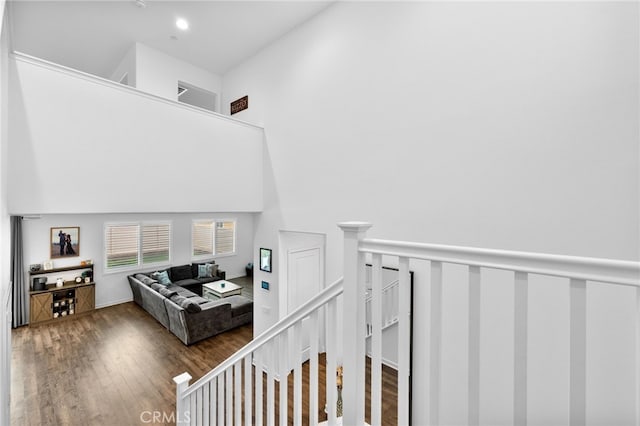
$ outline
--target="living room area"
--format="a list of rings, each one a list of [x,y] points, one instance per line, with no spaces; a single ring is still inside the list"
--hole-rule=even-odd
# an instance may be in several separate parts
[[[171,378],[188,370],[196,378],[209,371],[253,338],[253,281],[246,266],[253,260],[253,215],[248,213],[174,214],[81,215],[32,215],[21,218],[22,249],[25,269],[29,271],[24,278],[28,283],[27,296],[70,291],[83,270],[91,271],[90,281],[95,288],[94,309],[81,313],[74,298],[57,308],[52,302],[45,307],[50,316],[42,321],[14,329],[12,335],[11,424],[142,424],[145,418],[160,412],[171,413],[175,404],[175,391]],[[242,299],[250,314],[233,323],[219,314],[207,319],[192,313],[200,334],[187,340],[156,318],[157,313],[136,297],[128,278],[143,272],[149,276],[158,271],[167,271],[173,281],[162,289],[180,289],[194,293],[192,300],[200,299],[204,312],[211,305],[228,305],[231,299]],[[73,253],[67,254],[60,244],[57,234],[63,231],[73,234]],[[208,295],[203,286],[225,283],[231,294]],[[45,276],[47,291],[33,291],[32,281]],[[198,265],[215,265],[214,270],[198,271]],[[131,244],[138,246],[138,252],[131,253]],[[63,280],[62,288],[55,285],[58,278]],[[190,272],[180,280],[178,273]],[[183,309],[172,303],[175,312]],[[157,292],[150,287],[146,287],[147,292]],[[79,269],[83,264],[91,269]],[[209,277],[197,279],[200,274]]]

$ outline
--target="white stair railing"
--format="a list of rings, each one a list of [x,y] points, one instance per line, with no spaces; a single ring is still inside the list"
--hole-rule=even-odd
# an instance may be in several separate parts
[[[309,321],[308,331],[310,336],[309,425],[318,424],[318,354],[323,348],[326,353],[326,399],[329,426],[337,423],[336,412],[337,393],[334,374],[340,357],[343,368],[343,417],[340,422],[345,425],[364,425],[366,417],[374,425],[382,424],[382,331],[386,323],[383,312],[382,260],[398,264],[398,283],[388,287],[397,291],[397,365],[397,425],[439,425],[440,418],[443,287],[447,282],[446,264],[461,265],[466,269],[468,292],[467,381],[466,404],[468,425],[477,425],[480,421],[480,328],[482,287],[491,284],[482,278],[489,269],[512,272],[514,290],[513,391],[513,425],[527,425],[527,371],[530,274],[565,278],[569,291],[570,374],[569,387],[569,423],[573,426],[586,424],[586,298],[588,282],[634,287],[636,294],[636,367],[636,425],[640,425],[640,263],[635,262],[392,241],[364,238],[371,224],[360,222],[346,222],[338,225],[344,231],[344,279],[336,282],[265,332],[192,385],[187,386],[191,377],[186,373],[176,378],[178,423],[197,425],[263,424],[263,411],[268,425],[275,424],[275,383],[278,376],[280,395],[278,404],[280,425],[287,425],[287,377],[293,369],[294,394],[293,399],[294,425],[301,424],[301,331],[305,320]],[[429,263],[429,298],[421,301],[429,313],[428,337],[429,341],[427,375],[411,377],[411,264],[416,261]],[[370,413],[365,413],[366,353],[365,341],[369,336],[371,340]],[[370,297],[366,292],[366,261],[372,264]],[[420,416],[411,413],[411,398],[428,408],[419,410]],[[263,371],[267,372],[266,403],[262,394]],[[343,309],[339,318],[337,298],[341,295]],[[322,330],[326,339],[324,347],[320,348]],[[338,354],[338,342],[341,337],[343,350]],[[319,319],[324,313],[324,330]]]
[[[176,415],[177,423],[201,426],[218,425],[263,425],[263,415],[266,410],[266,425],[274,425],[276,405],[279,411],[279,425],[288,425],[288,376],[293,369],[294,396],[294,424],[302,424],[302,366],[304,362],[302,342],[303,323],[309,334],[309,424],[318,424],[319,399],[318,354],[326,353],[326,372],[336,372],[339,331],[336,320],[338,297],[343,293],[343,283],[340,279],[331,285],[253,340],[210,372],[189,386],[190,376],[187,372],[174,378],[177,386]],[[329,424],[336,425],[336,411],[337,395],[335,374],[326,374],[326,396]],[[321,318],[327,318],[324,339],[319,334]],[[263,372],[266,373],[266,402],[263,393]],[[278,402],[274,400],[277,381],[280,397]]]
[[[365,282],[363,266],[367,261],[373,264],[371,296],[371,322],[366,322],[355,313],[344,325],[352,339],[365,339],[356,332],[362,330],[370,331],[372,341],[371,354],[371,424],[380,424],[381,417],[382,359],[381,354],[382,330],[385,326],[382,313],[383,290],[381,285],[382,259],[399,264],[398,299],[398,424],[438,425],[441,388],[443,286],[449,282],[442,265],[453,264],[466,268],[468,277],[467,400],[459,403],[467,406],[467,425],[480,424],[480,331],[482,287],[492,282],[483,283],[483,275],[491,269],[511,271],[514,286],[513,409],[513,425],[527,425],[527,406],[528,307],[529,275],[536,275],[565,278],[570,293],[569,314],[569,424],[577,426],[587,424],[586,387],[586,351],[587,311],[586,296],[589,281],[614,286],[635,286],[636,302],[635,326],[636,330],[635,376],[636,382],[636,425],[640,425],[640,263],[636,262],[473,248],[370,239],[365,238],[365,232],[371,225],[364,223],[341,224],[345,234],[345,269],[344,273],[345,303],[352,297],[364,301]],[[412,378],[410,369],[411,351],[410,333],[411,319],[409,265],[416,261],[429,263],[430,276],[428,282],[430,293],[429,300],[418,301],[429,313],[429,365],[424,376]],[[359,344],[351,344],[352,351],[345,350],[344,394],[350,393],[350,400],[345,399],[345,424],[363,424],[364,412],[350,412],[351,418],[347,419],[347,404],[364,405],[364,367],[356,361],[365,357]],[[411,417],[410,396],[423,407],[420,417]],[[357,366],[355,374],[348,374],[347,365]],[[348,339],[345,333],[345,349]]]

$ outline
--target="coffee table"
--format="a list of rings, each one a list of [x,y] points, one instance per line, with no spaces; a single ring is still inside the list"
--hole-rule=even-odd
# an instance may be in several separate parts
[[[210,300],[218,300],[218,299],[234,295],[241,295],[242,287],[234,283],[227,281],[223,280],[219,280],[211,283],[203,284],[202,287],[204,297]]]

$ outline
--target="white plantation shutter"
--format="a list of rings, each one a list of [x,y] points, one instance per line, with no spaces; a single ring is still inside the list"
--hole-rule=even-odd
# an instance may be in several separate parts
[[[192,255],[194,258],[201,257],[209,257],[214,255],[214,230],[215,222],[211,220],[204,220],[202,221],[193,221],[192,228]]]
[[[235,222],[231,221],[220,221],[216,222],[215,245],[215,250],[217,255],[226,254],[230,254],[235,252]]]
[[[167,222],[163,223],[147,223],[143,224],[142,233],[142,263],[144,264],[165,263],[170,261],[170,250],[171,228],[170,223]]]
[[[167,264],[170,260],[171,234],[171,222],[155,222],[143,223],[137,222],[135,223],[109,223],[105,224],[104,242],[105,246],[105,272],[113,272],[126,269],[135,269],[141,265],[162,264]]]
[[[140,228],[138,224],[107,224],[105,227],[105,264],[107,269],[114,269],[139,265],[139,232]]]

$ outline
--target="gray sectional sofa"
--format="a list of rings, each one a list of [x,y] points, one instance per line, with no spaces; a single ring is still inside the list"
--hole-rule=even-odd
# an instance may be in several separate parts
[[[134,302],[144,309],[185,344],[189,345],[228,330],[251,322],[253,317],[253,302],[248,298],[237,295],[211,301],[200,296],[192,290],[197,285],[190,281],[185,282],[191,289],[178,284],[183,280],[178,280],[167,285],[160,284],[148,274],[138,273],[127,277],[133,293]]]

